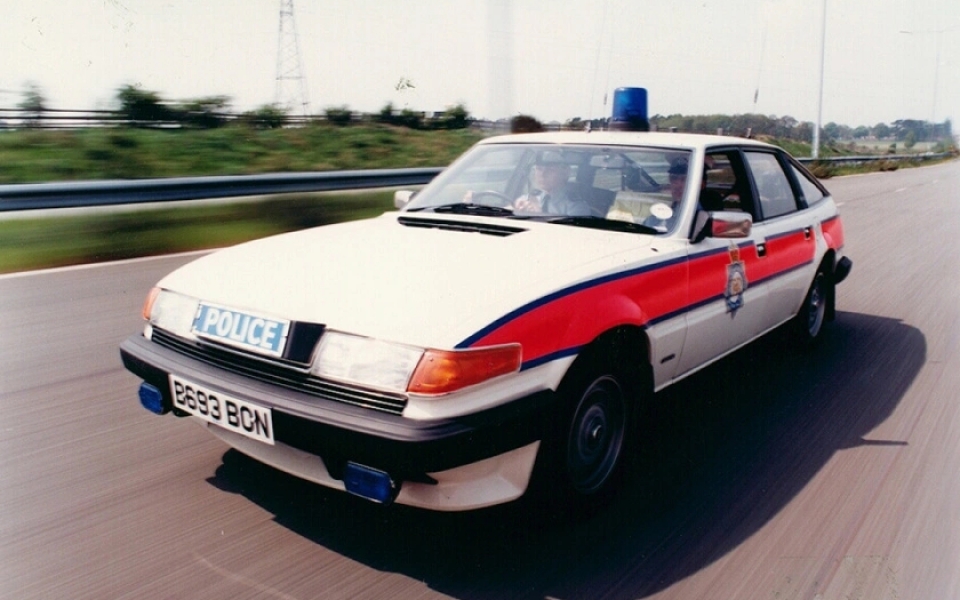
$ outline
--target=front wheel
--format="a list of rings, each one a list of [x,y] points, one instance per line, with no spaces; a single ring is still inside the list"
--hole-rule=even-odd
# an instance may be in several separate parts
[[[636,400],[633,396],[638,387],[625,370],[599,367],[596,361],[576,367],[558,391],[561,408],[554,423],[545,434],[531,484],[533,501],[550,512],[566,515],[587,515],[605,504],[620,487],[624,475],[627,451],[633,435]]]
[[[622,463],[621,457],[623,452],[627,409],[624,391],[617,379],[610,375],[602,375],[590,383],[583,392],[577,403],[567,430],[565,444],[566,448],[565,473],[573,490],[580,495],[587,496],[600,493],[609,486]]]

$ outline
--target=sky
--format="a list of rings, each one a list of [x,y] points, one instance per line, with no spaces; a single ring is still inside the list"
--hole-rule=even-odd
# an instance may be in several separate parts
[[[438,111],[462,103],[473,117],[496,119],[525,113],[546,122],[610,116],[612,91],[618,87],[647,87],[650,114],[762,114],[806,121],[857,126],[913,119],[939,122],[960,117],[960,1],[951,0],[294,0],[294,19],[299,41],[300,65],[311,113],[344,106],[354,111],[377,112],[387,104],[418,111]],[[234,110],[249,110],[275,101],[282,0],[0,0],[0,108],[17,106],[28,83],[38,85],[50,108],[89,109],[112,107],[119,86],[135,85],[171,101],[226,94]]]

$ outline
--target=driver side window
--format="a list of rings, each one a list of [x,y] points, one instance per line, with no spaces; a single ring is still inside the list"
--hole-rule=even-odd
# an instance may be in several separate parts
[[[738,174],[743,173],[742,163],[739,153],[735,151],[716,151],[705,154],[703,180],[701,196],[701,207],[705,210],[717,210],[750,212],[749,194],[746,192],[749,188],[744,176]],[[714,202],[705,205],[703,198],[714,198]]]

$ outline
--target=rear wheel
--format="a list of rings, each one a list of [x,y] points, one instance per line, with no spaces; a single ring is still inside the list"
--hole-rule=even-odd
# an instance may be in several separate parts
[[[829,294],[829,281],[823,270],[819,270],[816,274],[796,318],[796,327],[802,342],[812,344],[821,338],[826,317]]]

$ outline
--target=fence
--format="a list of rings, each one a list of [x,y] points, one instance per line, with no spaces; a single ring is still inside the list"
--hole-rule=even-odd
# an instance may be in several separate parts
[[[155,128],[159,129],[187,127],[192,123],[216,121],[218,125],[242,119],[244,115],[232,113],[205,112],[185,113],[179,118],[132,119],[121,112],[113,110],[91,110],[45,109],[41,112],[21,109],[0,108],[0,129],[80,129],[106,127],[135,126]],[[302,126],[311,121],[321,121],[326,119],[323,115],[305,117],[293,115],[285,115],[279,112],[272,116],[271,124],[277,126]]]
[[[140,180],[121,180],[0,185],[0,212],[40,209],[99,206],[277,194],[299,192],[315,192],[425,185],[442,171],[442,167],[421,168],[270,174],[241,176],[189,177]],[[816,159],[804,158],[799,161],[808,164],[847,164],[877,161],[928,160],[950,157],[950,153],[930,153],[919,155],[854,156]]]
[[[218,127],[234,122],[245,122],[256,127],[298,127],[321,122],[369,122],[383,120],[396,124],[410,123],[424,129],[449,127],[449,114],[442,112],[422,112],[400,111],[388,117],[381,114],[368,114],[337,109],[327,113],[306,116],[290,114],[279,111],[234,113],[198,110],[167,111],[165,116],[147,117],[136,119],[116,110],[91,110],[45,109],[38,111],[22,109],[0,108],[0,131],[7,129],[53,129],[57,130],[131,126],[161,129]],[[463,127],[469,123],[464,115]]]
[[[431,168],[343,171],[308,173],[288,173],[239,176],[190,177],[138,180],[64,182],[52,183],[0,185],[0,212],[9,211],[56,208],[84,207],[261,195],[423,185],[433,179],[443,168]]]

